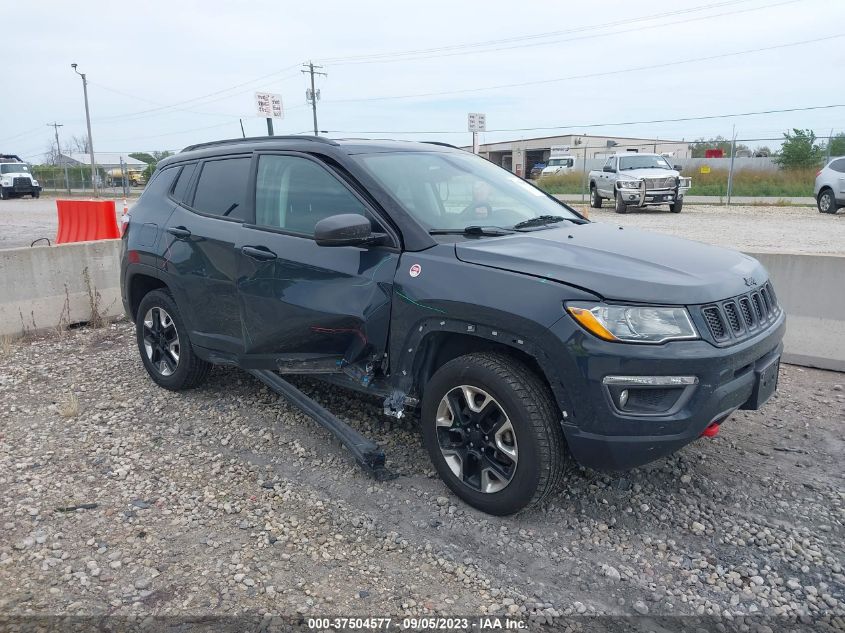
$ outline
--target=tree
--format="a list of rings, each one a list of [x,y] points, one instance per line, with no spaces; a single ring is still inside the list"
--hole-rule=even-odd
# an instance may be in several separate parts
[[[68,148],[71,152],[80,153],[88,153],[89,151],[88,139],[84,136],[77,136],[73,135],[68,144]]]
[[[845,133],[839,133],[834,136],[830,140],[828,153],[831,157],[836,156],[845,156]]]
[[[810,129],[803,130],[795,128],[790,132],[785,132],[780,154],[774,159],[776,163],[783,168],[788,169],[802,168],[818,166],[824,155],[824,148],[818,143],[814,132]]]
[[[148,164],[154,164],[158,161],[150,154],[145,152],[134,152],[129,154],[130,157]]]
[[[720,136],[707,140],[700,138],[693,142],[690,146],[692,158],[701,158],[705,157],[705,151],[709,149],[721,149],[726,157],[729,157],[731,153],[731,141]],[[735,150],[742,151],[749,149],[745,144],[737,144]]]
[[[754,150],[753,155],[756,157],[771,157],[772,153],[771,149],[767,146],[760,146]]]

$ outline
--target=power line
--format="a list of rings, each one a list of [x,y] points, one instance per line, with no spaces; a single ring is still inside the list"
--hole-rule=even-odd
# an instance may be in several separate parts
[[[825,105],[787,108],[715,115],[707,115],[671,118],[634,121],[611,122],[534,127],[489,129],[485,131],[489,132],[516,132],[546,130],[577,130],[604,127],[661,123],[667,123],[718,119],[737,118],[762,115],[830,109],[845,107],[845,104],[829,104]],[[393,131],[327,130],[328,133],[339,134],[467,134],[466,130]]]
[[[351,65],[411,61],[463,55],[468,53],[479,54],[550,45],[560,43],[562,35],[582,32],[586,30],[597,30],[610,27],[668,17],[689,12],[687,9],[657,15],[653,15],[579,28],[574,28],[542,35],[499,40],[504,43],[535,37],[549,37],[554,36],[558,39],[485,48],[497,43],[496,39],[486,43],[447,46],[440,49],[428,49],[431,53],[424,50],[416,54],[412,51],[378,54],[374,54],[367,59],[343,58],[328,59],[323,62],[338,65]],[[771,4],[673,21],[612,31],[607,33],[596,33],[567,38],[561,41],[567,43],[659,28],[768,9],[803,1],[804,0],[784,0]],[[695,8],[695,10],[712,8],[737,2],[725,2],[717,4]],[[738,0],[744,2],[748,0]]]
[[[687,64],[726,58],[736,56],[769,51],[822,42],[845,37],[844,33],[824,37],[770,46],[737,51],[688,59],[600,72],[566,76],[557,78],[471,88],[455,89],[457,90],[397,95],[389,95],[377,97],[367,97],[330,100],[330,103],[345,103],[396,100],[436,96],[447,96],[470,93],[554,83],[573,80],[608,76],[658,68],[663,68]]]

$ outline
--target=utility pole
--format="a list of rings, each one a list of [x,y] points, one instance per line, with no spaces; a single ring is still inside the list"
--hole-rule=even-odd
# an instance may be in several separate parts
[[[78,72],[76,63],[72,63],[71,66],[76,73],[81,77],[83,85],[86,118],[88,142],[91,164],[92,186],[95,197],[99,197],[99,192],[97,183],[95,159],[92,136],[88,99],[87,90],[87,81],[86,74]]]
[[[55,122],[51,124],[47,124],[47,126],[54,127],[56,143],[57,152],[57,156],[56,161],[60,160],[61,154],[61,150],[59,141],[58,128],[63,126],[63,124],[59,124]],[[71,193],[68,174],[67,165],[67,161],[62,161],[64,169],[65,182],[68,195]]]
[[[322,66],[316,66],[310,61],[306,64],[302,64],[305,68],[300,72],[310,74],[310,81],[311,89],[306,91],[306,100],[310,102],[312,106],[313,122],[314,135],[318,136],[317,108],[316,104],[320,97],[319,91],[315,90],[315,75],[327,76],[327,73],[314,69],[322,69]]]
[[[727,187],[727,205],[729,206],[731,203],[733,180],[734,162],[736,150],[736,130],[734,125],[733,130],[731,146],[731,157]]]

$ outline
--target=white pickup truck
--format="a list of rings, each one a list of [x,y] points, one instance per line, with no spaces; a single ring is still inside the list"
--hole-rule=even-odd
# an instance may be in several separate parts
[[[672,213],[679,213],[682,209],[684,196],[691,186],[691,179],[680,175],[680,167],[673,167],[662,154],[628,153],[618,153],[608,158],[601,170],[592,170],[589,175],[590,189],[590,203],[592,208],[601,208],[603,199],[614,199],[616,213],[627,213],[629,206],[638,208],[668,204]]]

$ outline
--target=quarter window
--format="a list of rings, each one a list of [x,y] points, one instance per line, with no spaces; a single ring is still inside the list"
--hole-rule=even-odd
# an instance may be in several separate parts
[[[183,166],[173,189],[172,197],[179,202],[184,202],[188,187],[196,169],[196,163],[192,163]]]
[[[259,160],[256,187],[256,225],[275,228],[313,236],[315,227],[319,221],[332,215],[352,213],[370,216],[363,204],[339,181],[323,167],[312,161],[301,157],[278,155],[263,155]]]
[[[845,173],[845,158],[839,159],[832,161],[829,167],[833,170],[841,173]]]
[[[246,195],[251,159],[247,157],[234,158],[208,161],[203,164],[194,197],[192,207],[200,212],[235,219],[246,220]]]

